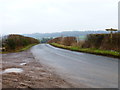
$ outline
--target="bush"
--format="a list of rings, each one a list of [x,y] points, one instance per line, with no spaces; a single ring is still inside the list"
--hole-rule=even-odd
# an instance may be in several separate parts
[[[103,39],[102,44],[100,47],[100,49],[111,50],[120,51],[120,33],[116,33],[112,35],[114,36],[111,38],[110,39],[110,35],[108,35]]]
[[[83,46],[83,47],[90,48],[99,48],[101,46],[102,42],[102,41],[106,35],[104,34],[91,34],[87,35],[87,37]]]
[[[48,41],[48,43],[56,43],[68,46],[71,46],[72,44],[77,42],[76,37],[58,37],[56,38],[55,38],[51,40]]]
[[[110,38],[110,34],[93,34],[87,35],[87,37],[85,41],[85,42],[82,47],[85,48],[93,48],[107,50],[111,50],[120,51],[120,33],[114,33],[112,38]]]
[[[49,43],[59,43],[60,44],[62,40],[63,37],[59,37],[52,39],[47,42]]]
[[[2,43],[3,45],[6,49],[6,51],[17,50],[15,49],[19,48],[32,44],[38,43],[40,42],[36,39],[30,37],[26,37],[21,35],[10,34],[12,35],[8,35],[8,36],[4,38],[3,36],[3,40]]]

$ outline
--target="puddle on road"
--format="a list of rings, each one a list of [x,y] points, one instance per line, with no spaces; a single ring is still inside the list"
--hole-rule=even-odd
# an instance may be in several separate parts
[[[8,68],[10,69],[6,69],[1,73],[5,74],[3,73],[19,73],[23,72],[23,69],[19,68]]]
[[[22,63],[20,64],[21,66],[26,65],[26,63]]]

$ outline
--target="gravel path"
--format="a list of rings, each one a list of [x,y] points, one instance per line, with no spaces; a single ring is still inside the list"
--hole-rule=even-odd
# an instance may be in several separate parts
[[[28,51],[18,52],[20,53],[15,53],[3,54],[2,59],[2,73],[0,73],[1,76],[2,74],[2,82],[3,88],[31,88],[29,89],[34,88],[69,88],[73,87],[73,86],[64,80],[62,79],[58,76],[51,72],[43,65],[42,65],[38,62],[35,59],[30,51],[31,50],[26,50]],[[12,69],[10,68],[17,69],[21,69],[21,72],[17,71],[18,72],[11,72],[8,70],[7,72],[7,69]]]

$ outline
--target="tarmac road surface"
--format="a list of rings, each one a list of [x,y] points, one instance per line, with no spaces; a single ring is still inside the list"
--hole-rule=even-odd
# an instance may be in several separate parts
[[[45,65],[46,65],[52,68],[52,70],[62,77],[63,78],[67,80],[71,83],[72,83],[77,86],[75,87],[80,87],[80,85],[83,85],[83,87],[100,88],[118,88],[118,59],[102,56],[90,54],[77,52],[66,50],[54,47],[48,44],[40,44],[35,46],[31,49],[31,50],[35,58]]]

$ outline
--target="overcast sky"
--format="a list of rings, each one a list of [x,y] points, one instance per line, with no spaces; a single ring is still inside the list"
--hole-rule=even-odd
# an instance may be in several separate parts
[[[107,28],[118,28],[118,1],[120,0],[0,0],[0,29],[3,34],[14,33],[43,33],[58,32],[63,31],[90,30],[103,30]]]

